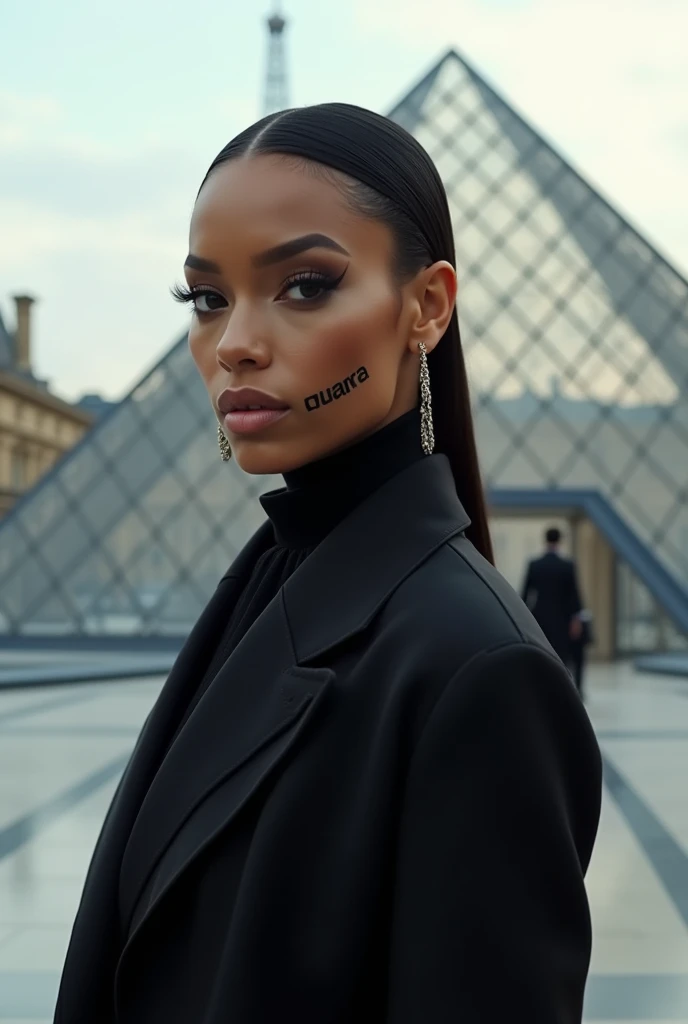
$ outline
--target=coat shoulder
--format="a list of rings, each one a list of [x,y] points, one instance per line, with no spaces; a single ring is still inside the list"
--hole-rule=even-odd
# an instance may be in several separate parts
[[[380,626],[383,631],[393,635],[402,649],[415,652],[437,676],[454,675],[478,655],[508,645],[534,645],[551,654],[550,645],[524,602],[498,570],[483,558],[462,534],[448,541],[401,583],[384,609]]]
[[[445,542],[399,584],[372,625],[365,647],[366,679],[377,678],[391,704],[406,707],[411,725],[410,748],[414,747],[435,707],[452,682],[454,693],[463,690],[463,682],[470,686],[471,694],[506,694],[528,682],[523,676],[523,665],[546,667],[551,689],[563,693],[574,686],[526,605],[502,575],[461,534]]]

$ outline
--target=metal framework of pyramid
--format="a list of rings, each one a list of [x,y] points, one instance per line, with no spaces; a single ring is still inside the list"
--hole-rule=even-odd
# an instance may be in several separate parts
[[[688,283],[589,185],[452,50],[390,114],[416,136],[436,162],[450,196],[461,282],[459,311],[473,391],[478,440],[487,485],[491,488],[591,488],[599,491],[676,578],[688,583]],[[179,635],[187,632],[231,559],[263,517],[255,497],[274,482],[245,476],[235,465],[220,466],[215,441],[215,419],[184,338],[0,524],[0,632],[50,635],[62,633]]]

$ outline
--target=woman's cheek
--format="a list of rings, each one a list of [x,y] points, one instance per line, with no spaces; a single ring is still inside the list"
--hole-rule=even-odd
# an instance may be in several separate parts
[[[207,326],[194,319],[189,329],[189,349],[193,360],[201,376],[208,386],[217,370],[217,346],[220,335],[216,332],[214,336]]]
[[[370,336],[357,324],[344,325],[340,323],[336,332],[332,332],[321,338],[313,350],[312,358],[303,365],[303,371],[301,379],[302,387],[309,395],[320,390],[335,389],[340,397],[343,389],[347,395],[353,393],[360,377],[367,377],[370,373],[369,366],[371,353]]]
[[[320,351],[329,353],[330,358],[341,363],[344,369],[350,363],[356,363],[352,370],[361,364],[357,361],[369,356],[373,347],[377,348],[391,326],[391,303],[386,295],[365,295],[357,302],[351,299],[346,309],[340,305],[332,316],[329,323],[323,326],[319,347]]]

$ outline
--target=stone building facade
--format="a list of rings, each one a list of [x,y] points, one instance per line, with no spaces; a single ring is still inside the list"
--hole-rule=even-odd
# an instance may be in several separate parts
[[[28,296],[16,296],[15,300],[16,312],[16,328],[11,334],[0,316],[0,517],[55,464],[58,459],[78,442],[92,424],[93,416],[83,409],[68,403],[51,394],[46,385],[34,376],[31,359],[31,310],[34,300]]]

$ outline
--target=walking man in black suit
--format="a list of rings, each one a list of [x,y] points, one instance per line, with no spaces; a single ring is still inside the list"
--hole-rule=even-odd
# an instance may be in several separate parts
[[[582,608],[574,562],[560,555],[561,532],[556,528],[549,528],[545,535],[546,553],[529,563],[521,596],[532,612],[553,648],[567,667],[571,667],[574,643],[579,640],[583,625],[579,614]]]

